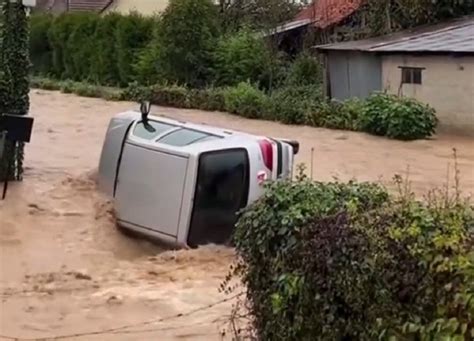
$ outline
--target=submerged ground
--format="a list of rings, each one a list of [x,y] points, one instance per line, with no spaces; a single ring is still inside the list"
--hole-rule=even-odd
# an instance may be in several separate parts
[[[132,102],[108,102],[34,89],[31,95],[31,114],[36,118],[32,142],[27,147],[25,182],[11,185],[7,201],[0,203],[0,335],[25,338],[36,338],[60,336],[64,339],[103,340],[219,340],[232,306],[233,300],[214,305],[227,297],[217,291],[223,279],[233,258],[233,252],[230,248],[212,246],[190,251],[168,251],[147,242],[125,237],[115,230],[111,204],[95,190],[94,177],[107,124],[112,114],[139,107]],[[315,180],[352,179],[378,181],[389,185],[394,174],[405,174],[408,170],[413,190],[419,195],[436,186],[445,186],[448,178],[452,185],[453,169],[452,149],[456,147],[461,178],[461,187],[465,194],[474,193],[474,138],[445,135],[438,136],[432,140],[409,142],[392,141],[359,133],[283,125],[276,123],[245,119],[220,113],[152,107],[153,112],[186,120],[275,137],[298,139],[302,146],[296,162],[304,162]],[[314,162],[310,167],[312,150]]]

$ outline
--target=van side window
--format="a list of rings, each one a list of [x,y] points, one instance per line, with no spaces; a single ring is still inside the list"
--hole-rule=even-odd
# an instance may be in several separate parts
[[[189,245],[200,245],[208,243],[226,243],[232,234],[237,218],[237,212],[247,204],[249,187],[249,164],[247,151],[241,149],[212,152],[203,154],[199,160],[198,172],[192,217],[188,239]]]
[[[143,139],[154,140],[158,136],[166,131],[174,128],[174,126],[172,125],[154,121],[149,120],[146,125],[141,121],[137,123],[133,132],[133,135]]]

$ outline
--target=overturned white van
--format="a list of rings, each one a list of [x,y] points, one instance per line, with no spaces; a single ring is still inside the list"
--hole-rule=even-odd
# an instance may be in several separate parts
[[[228,242],[232,234],[238,211],[257,199],[263,192],[263,181],[273,179],[291,177],[294,157],[299,147],[298,142],[272,139],[204,125],[198,125],[131,111],[116,115],[109,123],[99,165],[99,188],[114,198],[118,226],[183,247],[191,247],[211,243],[222,244]]]

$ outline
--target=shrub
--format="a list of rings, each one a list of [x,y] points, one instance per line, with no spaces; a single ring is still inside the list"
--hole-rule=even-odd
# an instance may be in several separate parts
[[[271,96],[271,111],[269,115],[269,118],[288,124],[305,124],[309,122],[309,118],[314,111],[325,101],[320,87],[308,85],[306,86],[290,86],[276,90]]]
[[[312,85],[312,84],[321,85],[322,81],[323,69],[321,64],[318,59],[306,53],[301,53],[290,66],[287,74],[286,84],[291,86]]]
[[[51,72],[52,66],[52,48],[48,39],[48,34],[53,18],[50,14],[36,14],[31,16],[30,21],[30,35],[29,42],[30,46],[29,48],[30,58],[33,67],[32,70],[35,74],[41,74],[46,75]]]
[[[118,85],[122,82],[119,76],[118,63],[116,44],[114,37],[117,27],[118,22],[120,21],[122,16],[116,13],[109,13],[99,19],[92,39],[94,44],[93,53],[93,58],[91,62],[91,72],[90,79],[97,83],[104,85]]]
[[[434,134],[438,122],[433,109],[412,98],[400,97],[383,93],[375,93],[366,100],[365,106],[360,119],[360,129],[376,135],[380,135],[403,140],[411,140],[425,138]]]
[[[139,83],[137,82],[133,82],[128,85],[128,86],[123,92],[123,100],[140,102],[148,100],[151,101],[152,95],[152,87],[139,85]]]
[[[458,199],[449,201],[444,197],[439,200],[423,202],[417,201],[411,196],[391,197],[383,187],[368,183],[315,183],[303,180],[298,182],[281,181],[269,184],[265,195],[242,213],[237,225],[234,239],[239,260],[233,274],[240,276],[247,289],[248,305],[257,339],[270,340],[470,340],[474,332],[474,212],[472,206]]]
[[[35,88],[47,90],[60,90],[61,88],[61,84],[57,81],[48,78],[34,77],[30,79],[30,87]]]
[[[74,14],[74,20],[69,37],[67,39],[65,52],[67,59],[65,62],[65,69],[66,71],[65,78],[69,78],[78,81],[91,81],[91,66],[94,60],[95,44],[94,40],[90,38],[93,37],[96,30],[96,26],[100,19],[98,15],[91,13]]]
[[[224,89],[220,88],[209,88],[205,89],[195,89],[190,91],[189,96],[190,103],[190,107],[203,110],[214,111],[225,111],[225,102]]]
[[[350,99],[343,102],[335,101],[322,101],[320,106],[314,111],[312,113],[308,121],[310,125],[332,129],[357,130],[360,116],[364,108],[364,102],[356,98],[353,99]]]
[[[212,61],[212,52],[215,47],[218,34],[218,14],[215,4],[210,0],[171,0],[168,6],[162,15],[158,31],[158,43],[159,49],[158,66],[167,80],[173,83],[202,87],[210,78]]]
[[[225,109],[229,112],[249,118],[261,118],[265,116],[269,108],[269,98],[260,90],[248,83],[243,82],[234,87],[227,88],[224,93],[225,105]]]
[[[66,49],[67,42],[73,30],[76,14],[61,14],[53,19],[53,21],[48,32],[48,38],[50,45],[52,48],[52,74],[57,78],[67,78],[66,66],[71,62],[71,56],[69,56]]]
[[[120,83],[123,87],[135,80],[133,66],[137,62],[140,51],[150,43],[152,36],[154,22],[154,18],[145,18],[137,13],[131,13],[131,15],[123,16],[118,20],[115,32],[115,46],[117,57],[117,66],[120,79]]]
[[[152,88],[151,100],[153,104],[164,106],[183,108],[190,108],[189,95],[189,90],[184,87],[176,85],[168,86],[163,86],[157,85]]]
[[[263,80],[262,78],[268,71],[268,65],[270,57],[269,52],[262,39],[255,36],[255,33],[248,30],[242,30],[230,36],[223,36],[219,41],[215,53],[215,62],[213,66],[215,71],[215,77],[218,84],[223,85],[235,85],[241,82],[249,81],[254,84],[258,84]]]

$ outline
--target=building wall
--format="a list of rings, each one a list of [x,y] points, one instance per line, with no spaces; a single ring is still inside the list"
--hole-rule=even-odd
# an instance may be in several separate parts
[[[327,65],[330,92],[331,97],[339,100],[343,100],[354,97],[365,98],[374,91],[381,90],[381,60],[379,56],[373,54],[356,52],[348,52],[330,51],[327,55]]]
[[[161,12],[165,9],[169,2],[169,0],[115,0],[113,4],[106,11],[116,11],[125,14],[127,14],[132,11],[136,11],[144,15],[153,15]]]
[[[391,93],[413,97],[434,107],[440,120],[440,129],[448,129],[452,131],[466,132],[474,135],[474,56],[457,56],[445,55],[433,56],[393,55],[383,57],[382,69],[383,85],[384,89]],[[422,72],[422,84],[401,84],[401,67],[416,67],[425,68]]]

